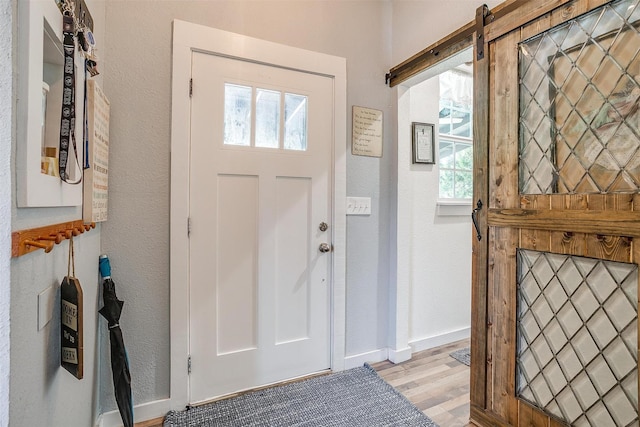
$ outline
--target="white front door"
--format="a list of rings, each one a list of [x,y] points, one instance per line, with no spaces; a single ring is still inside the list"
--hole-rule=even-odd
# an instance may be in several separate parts
[[[194,52],[192,58],[191,138],[189,200],[190,231],[189,250],[189,349],[191,358],[190,401],[196,403],[218,396],[307,374],[330,368],[330,253],[319,249],[324,242],[330,247],[331,227],[332,150],[333,142],[333,78],[209,54]]]

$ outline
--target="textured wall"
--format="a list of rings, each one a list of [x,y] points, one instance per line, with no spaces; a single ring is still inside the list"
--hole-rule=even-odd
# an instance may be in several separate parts
[[[37,295],[50,286],[57,288],[67,272],[68,241],[63,242],[47,255],[40,251],[12,260],[11,335],[10,425],[14,427],[47,426],[92,426],[94,421],[98,373],[97,359],[99,351],[109,351],[104,347],[99,350],[96,336],[99,329],[106,330],[106,324],[98,318],[99,299],[98,295],[99,285],[97,267],[100,242],[100,233],[94,230],[74,239],[76,275],[83,287],[84,317],[84,379],[78,380],[60,366],[60,300],[58,291],[52,320],[42,329],[38,331],[38,314]]]
[[[394,145],[389,126],[391,92],[384,84],[384,75],[390,65],[390,3],[385,1],[120,1],[107,1],[108,47],[105,74],[105,89],[112,106],[111,139],[110,207],[109,218],[103,229],[103,249],[111,256],[115,279],[124,283],[120,293],[126,301],[123,322],[134,379],[134,398],[137,404],[169,397],[169,208],[170,118],[171,22],[175,18],[263,39],[347,58],[348,88],[348,132],[351,133],[351,108],[353,104],[383,110],[385,119],[384,157],[380,159],[349,156],[347,162],[347,195],[371,197],[373,205],[371,217],[349,217],[347,225],[347,353],[356,354],[386,346],[390,218],[390,188],[394,185],[389,173]],[[102,395],[107,409],[115,407],[106,388]]]
[[[53,320],[42,329],[38,331],[38,294],[52,286],[56,289],[67,272],[68,243],[59,244],[49,255],[40,250],[10,261],[11,281],[11,301],[10,398],[9,417],[11,427],[32,426],[92,426],[97,413],[98,369],[97,361],[99,351],[108,351],[108,348],[97,349],[97,334],[106,334],[106,324],[97,318],[99,284],[97,265],[100,248],[100,226],[76,238],[75,244],[76,275],[82,284],[84,292],[84,323],[85,377],[80,382],[60,367],[59,322],[59,301],[57,297]],[[10,222],[12,231],[79,219],[82,215],[81,207],[41,208],[16,208],[14,183],[10,215],[0,210],[2,228]],[[86,0],[94,19],[96,40],[99,48],[104,48],[104,2],[100,0]],[[4,126],[7,122],[3,117],[0,121],[0,151],[4,150]],[[11,159],[15,159],[17,147],[15,141],[11,145]],[[0,158],[3,163],[8,157],[2,154]],[[0,167],[0,182],[2,182],[2,172],[5,168]],[[0,89],[0,99],[4,100],[4,94]],[[20,75],[17,75],[17,84],[21,84]],[[0,267],[0,277],[6,270]],[[0,70],[7,63],[1,61]],[[2,294],[0,302],[7,301]],[[14,108],[16,100],[14,96],[12,103]],[[15,164],[11,176],[15,176]],[[16,54],[15,42],[12,51]],[[6,55],[6,49],[0,55]],[[9,101],[0,104],[9,105]],[[3,5],[9,2],[2,0]],[[15,123],[15,118],[9,123]]]
[[[469,22],[475,20],[476,9],[484,3],[491,8],[503,2],[503,0],[489,0],[485,1],[469,0],[449,0],[445,2],[438,0],[393,0],[393,34],[392,61],[394,65],[403,61],[441,39]]]
[[[10,312],[10,263],[11,239],[10,235],[11,229],[11,175],[10,161],[11,157],[12,123],[13,106],[12,97],[12,75],[13,49],[1,49],[0,54],[0,107],[0,150],[0,427],[7,427],[9,417],[9,382],[10,326],[9,322]],[[5,40],[6,45],[11,46],[13,42],[12,30],[13,6],[12,0],[0,0],[0,39]]]
[[[466,207],[462,216],[442,216],[438,214],[439,173],[436,165],[410,165],[411,147],[410,139],[403,139],[399,145],[399,157],[404,160],[399,167],[400,172],[398,180],[401,187],[399,191],[407,200],[407,211],[402,215],[410,221],[411,232],[409,236],[410,264],[410,295],[409,342],[435,337],[470,327],[471,302],[471,207]],[[439,80],[435,77],[410,89],[411,105],[409,122],[438,123]],[[438,140],[436,136],[436,154]]]

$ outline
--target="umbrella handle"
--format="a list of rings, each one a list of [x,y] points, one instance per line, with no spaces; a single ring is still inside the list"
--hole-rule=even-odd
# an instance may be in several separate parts
[[[106,254],[102,254],[99,258],[99,265],[100,275],[101,275],[103,279],[111,278],[111,269],[109,259],[107,255]]]

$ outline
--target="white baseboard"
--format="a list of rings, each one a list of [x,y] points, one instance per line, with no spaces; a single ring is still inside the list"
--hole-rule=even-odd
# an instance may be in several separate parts
[[[388,356],[388,349],[386,348],[380,349],[355,355],[345,357],[344,368],[349,369],[362,366],[366,363],[374,363],[383,361],[387,360]]]
[[[134,420],[136,423],[162,417],[171,409],[171,399],[164,399],[142,404],[134,407]],[[117,410],[104,413],[99,416],[96,425],[98,427],[122,427],[123,425],[119,412]]]
[[[397,350],[393,349],[388,349],[388,360],[395,364],[396,363],[400,363],[411,359],[412,353],[413,352],[411,347],[405,347],[407,348]]]
[[[407,347],[401,350],[395,350],[388,348],[383,348],[355,355],[345,357],[345,369],[363,366],[364,363],[375,363],[388,360],[394,363],[398,363],[411,359],[412,349],[411,347]]]
[[[469,327],[454,331],[439,335],[413,341],[412,340],[409,344],[413,352],[416,352],[440,346],[464,339],[469,338],[471,330]]]

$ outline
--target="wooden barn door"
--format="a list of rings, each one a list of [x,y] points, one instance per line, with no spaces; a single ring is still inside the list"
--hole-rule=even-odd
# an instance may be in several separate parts
[[[495,22],[486,8],[478,9],[475,74],[475,144],[474,238],[471,403],[471,419],[480,426],[638,426],[637,312],[640,223],[640,2],[636,0],[600,1],[519,1]]]

